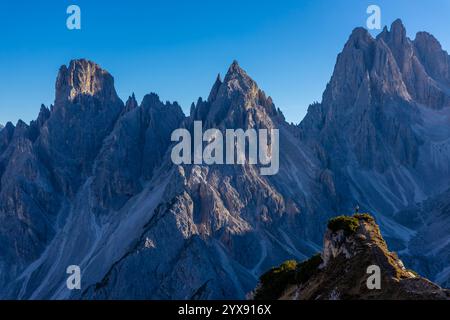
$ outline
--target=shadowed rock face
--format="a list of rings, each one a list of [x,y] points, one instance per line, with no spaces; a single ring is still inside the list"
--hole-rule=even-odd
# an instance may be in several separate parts
[[[142,179],[147,180],[151,179],[156,166],[160,164],[165,153],[171,142],[170,136],[173,130],[179,127],[185,116],[177,103],[162,103],[156,94],[145,95],[140,108],[132,96],[126,105],[126,113],[120,117],[111,133],[105,140],[96,161],[96,165],[93,173],[94,179],[93,191],[96,195],[95,200],[95,206],[104,211],[120,209],[131,197],[142,191]]]
[[[423,202],[411,205],[410,207],[395,214],[395,218],[403,224],[417,231],[416,237],[412,238],[409,244],[409,249],[410,255],[404,255],[404,260],[407,265],[416,270],[420,270],[421,274],[434,280],[446,288],[450,288],[450,270],[449,266],[450,258],[450,238],[449,234],[450,226],[450,190],[446,190],[440,194],[432,197]]]
[[[10,142],[14,131],[14,125],[10,122],[8,122],[4,128],[3,126],[0,132],[0,151],[2,154],[5,149],[6,149]]]
[[[448,74],[444,65],[448,56],[431,36],[419,33],[414,41],[408,39],[401,23],[397,21],[374,39],[362,28],[355,29],[338,58],[333,75],[324,93],[322,102],[310,106],[306,117],[299,126],[288,124],[273,102],[237,63],[233,62],[224,78],[217,77],[206,101],[200,98],[186,118],[177,103],[162,103],[156,94],[147,94],[139,106],[133,94],[125,104],[117,97],[112,76],[93,62],[76,60],[61,68],[56,83],[55,104],[48,109],[43,107],[37,120],[28,125],[21,122],[15,127],[9,123],[0,133],[0,245],[6,249],[0,253],[0,274],[1,298],[134,298],[139,299],[242,298],[253,289],[260,273],[288,258],[305,259],[320,249],[326,221],[338,212],[353,210],[355,203],[375,213],[385,237],[406,261],[444,261],[441,265],[434,263],[429,276],[445,275],[446,259],[445,250],[438,249],[433,258],[420,258],[425,252],[418,237],[426,227],[422,220],[413,226],[394,213],[448,190],[450,178]],[[276,176],[260,176],[258,165],[174,165],[170,158],[170,133],[180,126],[192,131],[195,120],[202,121],[204,129],[275,128],[280,130],[280,170]],[[64,269],[76,263],[83,269],[83,289],[79,292],[67,291]],[[427,270],[427,263],[421,263],[417,271]],[[448,232],[447,226],[441,226],[440,233]],[[436,239],[437,248],[446,244]]]

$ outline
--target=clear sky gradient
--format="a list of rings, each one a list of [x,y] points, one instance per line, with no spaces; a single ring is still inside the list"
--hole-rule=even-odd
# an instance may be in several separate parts
[[[414,38],[416,31],[427,31],[435,35],[446,50],[450,50],[450,0],[390,0],[382,1],[348,0],[336,1],[314,0],[309,1],[295,0],[259,1],[249,0],[137,0],[122,1],[80,0],[28,1],[0,1],[0,123],[22,119],[27,122],[36,118],[41,103],[48,105],[54,101],[54,84],[59,67],[75,58],[85,58],[95,61],[113,75],[119,96],[124,100],[134,91],[139,102],[146,93],[157,92],[163,100],[179,101],[186,113],[192,101],[196,101],[199,95],[206,98],[218,72],[224,74],[234,58],[254,78],[284,113],[288,121],[297,123],[304,117],[308,105],[314,101],[320,101],[322,93],[332,73],[336,58],[354,27],[365,26],[367,5],[376,4],[382,8],[382,23],[389,25],[397,18],[402,18],[410,37]],[[72,3],[81,7],[82,29],[77,32],[66,29],[66,9]]]

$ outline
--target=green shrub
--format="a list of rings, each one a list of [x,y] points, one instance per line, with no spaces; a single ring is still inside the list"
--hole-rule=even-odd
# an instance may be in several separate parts
[[[336,232],[340,230],[343,230],[345,235],[347,236],[351,235],[355,233],[359,225],[359,222],[357,218],[348,216],[337,216],[339,217],[332,218],[328,223],[328,227],[331,231]]]
[[[278,267],[271,269],[260,277],[260,284],[254,295],[254,300],[272,300],[280,298],[289,285],[295,285],[307,282],[317,271],[319,266],[322,262],[321,255],[317,254],[306,261],[299,263],[293,259],[285,262]]]
[[[296,283],[296,272],[298,263],[294,260],[290,260],[285,262],[278,267],[273,268],[264,274],[260,278],[260,285],[255,294],[254,299],[257,300],[272,300],[277,299],[281,296],[288,286]]]
[[[317,270],[319,266],[322,262],[322,259],[320,253],[318,253],[309,259],[303,262],[298,265],[297,270],[296,279],[298,284],[306,283],[314,274]]]

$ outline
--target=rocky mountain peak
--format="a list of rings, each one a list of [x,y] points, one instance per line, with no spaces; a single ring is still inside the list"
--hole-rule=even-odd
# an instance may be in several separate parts
[[[407,38],[406,33],[406,29],[403,23],[400,19],[396,19],[391,25],[389,30],[387,26],[384,27],[382,32],[377,36],[377,40],[381,38],[388,42],[392,41],[398,44],[405,40]]]
[[[421,46],[426,45],[428,45],[432,47],[433,51],[436,50],[443,50],[440,43],[439,42],[433,35],[427,32],[418,32],[415,39],[414,40],[415,45]]]
[[[43,104],[41,104],[41,105],[37,121],[40,127],[41,127],[46,120],[50,117],[50,109],[48,108]]]
[[[19,130],[28,128],[28,125],[21,119],[20,118],[17,122],[16,127],[15,125],[16,129],[20,129]]]
[[[263,91],[259,89],[257,83],[241,68],[235,59],[229,68],[223,81],[222,81],[219,74],[211,90],[207,101],[203,101],[200,97],[196,104],[191,107],[191,118],[194,120],[201,120],[205,122],[207,127],[215,126],[219,127],[238,128],[245,128],[260,125],[263,127],[272,127],[270,117],[275,116],[279,114],[274,105],[271,98],[266,96]]]
[[[114,87],[114,79],[108,72],[95,63],[84,59],[78,59],[70,62],[68,67],[64,65],[60,68],[56,83],[56,94],[55,103],[56,105],[63,104],[67,101],[72,102],[79,96],[92,96],[104,101],[110,100],[115,101],[119,100]]]
[[[363,86],[367,88],[370,84],[369,73],[374,63],[374,51],[375,41],[365,28],[355,28],[346,43],[342,51],[338,56],[332,77],[324,93],[323,102],[327,104],[332,102],[337,105],[338,104],[347,108],[355,104],[359,94],[358,89]]]
[[[30,126],[30,130],[29,135],[30,139],[34,142],[40,134],[41,129],[49,118],[50,118],[51,114],[51,112],[49,108],[48,108],[43,104],[41,104],[41,108],[40,109],[39,114],[36,120],[31,121]]]
[[[246,74],[246,73],[240,66],[237,60],[233,60],[233,61],[229,68],[228,73],[231,74],[235,73],[238,74]]]
[[[406,38],[406,29],[403,23],[400,19],[396,19],[391,25],[390,35],[395,43],[399,43],[403,42]]]
[[[403,132],[409,131],[408,128],[397,129],[382,128],[382,124],[394,120],[390,119],[395,113],[401,113],[409,110],[407,119],[414,117],[415,104],[418,103],[434,109],[440,109],[450,104],[448,90],[443,84],[448,83],[448,55],[441,49],[439,44],[426,34],[420,35],[414,43],[406,36],[406,30],[401,20],[397,20],[392,23],[389,31],[386,27],[375,39],[363,28],[355,28],[338,57],[332,77],[324,93],[322,103],[314,107],[308,114],[303,122],[302,126],[321,127],[330,128],[334,130],[349,117],[360,120],[351,122],[354,126],[349,133],[360,131],[364,133],[356,137],[360,146],[367,146],[371,144],[377,144],[376,132],[386,130],[388,134],[393,136],[388,139],[395,140],[396,131]],[[410,109],[391,107],[386,107],[390,105],[397,106],[405,104],[410,105]],[[384,121],[374,121],[375,117],[385,117]],[[311,117],[317,117],[314,124],[309,124]],[[355,152],[359,156],[368,150]],[[415,162],[407,160],[411,165]],[[400,122],[396,127],[403,126]],[[413,136],[408,132],[409,137]]]
[[[223,84],[218,88],[216,98],[220,98],[224,96],[224,95],[229,97],[233,96],[242,95],[244,99],[249,100],[253,99],[258,95],[259,89],[257,83],[249,76],[245,70],[241,68],[236,60],[234,60],[227,72],[224,78]],[[216,81],[217,85],[220,83]]]
[[[10,132],[14,131],[15,127],[13,123],[9,121],[8,121],[5,125],[3,129],[5,130],[12,131]]]
[[[0,129],[0,156],[2,152],[3,152],[10,142],[13,136],[15,128],[13,124],[11,122],[7,122],[5,126]]]
[[[245,70],[241,68],[236,60],[234,60],[229,68],[227,73],[224,79],[224,83],[229,85],[230,87],[235,88],[240,88],[244,91],[256,86],[256,84],[254,80],[249,77]]]
[[[132,93],[132,94],[127,100],[125,104],[125,107],[124,112],[128,112],[138,107],[138,104],[134,93]]]
[[[145,107],[150,107],[154,106],[162,104],[161,103],[159,96],[155,93],[151,93],[146,95],[145,95],[142,101],[141,105]]]
[[[48,159],[52,159],[52,165],[56,168],[64,168],[58,177],[61,189],[66,194],[73,194],[83,179],[82,174],[90,174],[92,166],[105,138],[110,134],[117,120],[123,112],[124,105],[117,95],[114,86],[114,79],[108,72],[92,61],[81,59],[70,61],[68,66],[64,65],[60,68],[56,81],[55,90],[55,104],[50,113],[49,119],[44,111],[42,120],[46,120],[39,134],[37,144]],[[67,173],[75,168],[79,169],[77,174],[68,175]],[[71,162],[66,159],[77,159]]]
[[[352,32],[346,44],[346,47],[351,47],[349,46],[356,47],[360,47],[366,45],[371,42],[373,41],[373,39],[369,32],[364,28],[360,27],[356,27]]]
[[[442,49],[442,47],[438,40],[432,35],[426,32],[418,32],[415,39],[413,43],[420,60],[421,60],[424,67],[430,76],[442,82],[447,85],[450,85],[450,57],[446,51]]]
[[[211,102],[216,99],[217,95],[218,92],[223,82],[222,82],[220,74],[218,74],[216,78],[215,82],[211,90],[208,98],[208,102]]]

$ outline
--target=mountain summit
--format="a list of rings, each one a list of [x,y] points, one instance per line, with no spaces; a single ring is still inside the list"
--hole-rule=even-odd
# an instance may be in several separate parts
[[[67,68],[65,65],[60,68],[56,83],[56,89],[55,106],[67,100],[72,102],[77,96],[82,95],[93,96],[106,101],[115,101],[119,100],[114,87],[114,79],[110,74],[95,63],[84,59],[77,60],[72,60]]]

